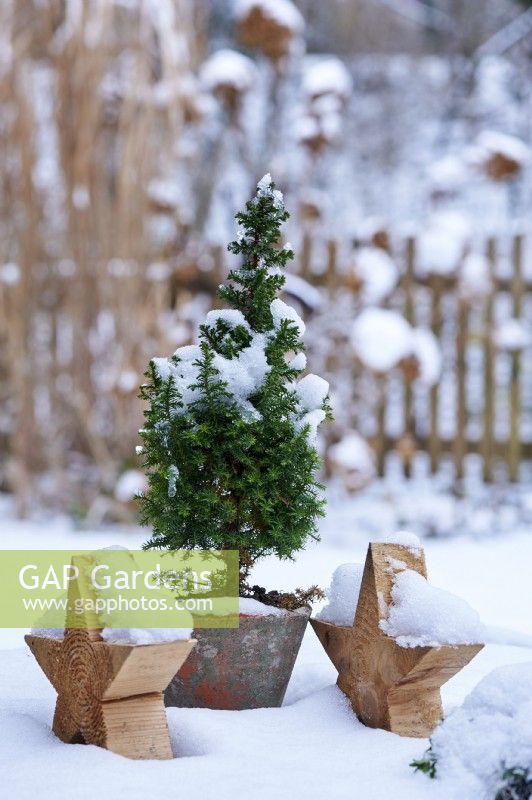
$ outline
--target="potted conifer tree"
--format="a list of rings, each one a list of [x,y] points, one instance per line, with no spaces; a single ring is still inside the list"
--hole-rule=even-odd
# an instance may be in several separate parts
[[[317,426],[330,415],[327,382],[312,373],[300,378],[307,365],[302,338],[305,326],[295,310],[277,297],[285,281],[282,270],[293,256],[290,246],[278,247],[281,225],[288,217],[281,195],[267,174],[258,184],[256,194],[236,218],[240,226],[238,237],[227,249],[241,257],[241,265],[229,273],[228,282],[219,288],[219,295],[231,308],[211,311],[200,328],[198,344],[179,348],[170,358],[153,358],[140,395],[148,401],[145,425],[141,432],[148,487],[140,500],[142,522],[153,529],[146,548],[185,549],[235,549],[239,550],[241,611],[239,629],[196,629],[197,646],[166,692],[168,705],[243,708],[281,705],[310,611],[308,603],[317,593],[316,587],[288,595],[250,585],[250,571],[258,559],[272,554],[282,559],[291,558],[311,538],[317,538],[316,519],[323,514],[324,501],[315,475],[320,462],[315,446]]]

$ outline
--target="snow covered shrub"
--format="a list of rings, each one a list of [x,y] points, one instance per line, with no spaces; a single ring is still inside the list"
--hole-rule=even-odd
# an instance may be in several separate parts
[[[497,793],[495,800],[529,800],[532,796],[532,776],[528,768],[517,768],[505,769],[502,778],[503,784]]]
[[[532,777],[530,773],[532,766],[532,663],[522,663],[499,667],[484,677],[464,701],[463,705],[452,712],[436,729],[431,737],[430,748],[421,759],[412,762],[411,766],[440,780],[448,797],[458,797],[462,800],[528,800],[532,795]]]
[[[532,777],[529,768],[515,767],[503,770],[501,784],[493,800],[529,800],[532,796]],[[421,771],[433,779],[437,776],[437,758],[430,747],[422,758],[413,760],[410,765],[416,771]]]
[[[179,348],[170,358],[153,358],[140,394],[149,403],[142,432],[144,465],[148,476],[148,488],[141,498],[141,519],[154,530],[146,548],[191,548],[238,549],[240,554],[240,590],[243,595],[251,593],[246,581],[251,567],[259,557],[271,554],[288,559],[311,537],[316,538],[316,518],[323,513],[324,502],[315,474],[320,461],[315,446],[317,427],[330,414],[327,382],[312,373],[300,378],[307,365],[302,337],[306,326],[295,311],[277,296],[285,281],[282,270],[294,255],[289,245],[279,250],[280,225],[288,218],[281,195],[267,174],[258,184],[256,194],[236,217],[241,227],[229,250],[242,257],[242,266],[229,272],[228,283],[220,287],[219,296],[233,308],[210,311],[200,328],[199,343]]]
[[[414,759],[409,765],[416,771],[422,772],[432,779],[436,777],[437,767],[437,760],[432,751],[430,747],[421,759]]]
[[[295,44],[304,32],[305,24],[303,17],[295,5],[289,0],[238,0],[235,6],[235,13],[237,25],[237,35],[242,44],[251,48],[256,48],[270,59],[276,60],[289,54]]]

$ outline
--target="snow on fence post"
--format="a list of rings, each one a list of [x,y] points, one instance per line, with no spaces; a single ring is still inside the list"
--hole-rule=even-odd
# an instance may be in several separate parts
[[[387,379],[382,375],[375,378],[376,382],[376,396],[377,400],[376,407],[376,420],[377,432],[375,442],[375,448],[377,472],[379,477],[385,476],[385,464],[387,448],[386,431]]]
[[[456,480],[464,478],[465,457],[469,452],[481,455],[483,476],[486,482],[492,481],[495,458],[504,458],[510,480],[516,481],[522,456],[530,457],[532,448],[520,442],[521,409],[521,361],[520,348],[514,347],[510,350],[512,380],[501,395],[501,401],[508,410],[509,435],[505,441],[495,441],[495,364],[497,353],[493,327],[496,295],[511,292],[514,318],[520,316],[525,295],[532,294],[532,282],[523,277],[524,236],[520,234],[512,238],[513,274],[511,280],[496,276],[497,238],[486,238],[485,249],[488,266],[489,292],[475,295],[473,301],[479,302],[482,315],[480,333],[483,351],[483,367],[482,384],[484,404],[482,410],[480,439],[467,437],[468,412],[467,391],[467,346],[472,323],[471,298],[461,288],[461,274],[418,276],[416,272],[417,241],[414,236],[406,238],[402,255],[404,265],[400,282],[402,313],[408,323],[415,326],[416,293],[421,287],[429,292],[431,328],[437,339],[441,339],[443,322],[442,302],[453,299],[453,319],[456,335],[453,359],[456,379],[454,401],[455,432],[452,439],[442,438],[439,422],[441,397],[438,383],[431,387],[427,406],[415,412],[411,382],[403,376],[403,394],[402,428],[395,437],[387,435],[385,422],[388,404],[386,377],[376,378],[374,403],[372,409],[375,433],[373,439],[378,475],[384,475],[386,456],[392,450],[398,452],[402,460],[404,476],[411,477],[413,449],[422,449],[429,454],[431,472],[437,472],[443,453],[453,459]],[[312,282],[324,285],[331,294],[340,287],[347,292],[356,291],[347,273],[339,272],[337,266],[341,242],[330,240],[326,241],[327,265],[322,276],[311,275],[310,262],[315,241],[310,231],[304,231],[298,273]],[[422,413],[429,417],[429,429],[427,435],[416,436],[417,415]]]
[[[437,381],[430,389],[430,425],[429,444],[430,466],[432,474],[436,472],[439,465],[441,446],[441,441],[439,433],[438,415],[439,407],[439,385]],[[443,286],[442,285],[442,277],[436,273],[430,276],[431,302],[431,328],[436,338],[440,339],[442,324],[442,314],[441,303]]]
[[[331,239],[327,241],[327,263],[326,278],[328,290],[332,295],[338,287],[337,262],[337,256],[338,244],[336,240]]]
[[[416,245],[414,237],[408,237],[406,241],[405,266],[403,296],[404,294],[404,316],[408,323],[414,325],[413,297],[414,289],[414,272]],[[406,441],[413,441],[415,434],[415,423],[413,413],[413,395],[411,382],[404,380],[404,432]],[[403,459],[403,468],[405,477],[411,477],[411,472],[412,460],[410,456]]]
[[[213,304],[213,308],[217,309],[221,308],[223,304],[217,294],[216,289],[224,280],[226,276],[225,253],[224,248],[219,245],[215,245],[211,248],[212,266],[213,272],[212,272],[214,291]]]
[[[511,353],[510,413],[510,426],[508,448],[508,471],[510,481],[514,482],[518,480],[520,457],[520,418],[521,414],[520,385],[520,362],[521,358],[519,349],[514,349]],[[522,258],[523,248],[523,235],[515,235],[512,245],[512,262],[513,270],[511,286],[512,304],[513,315],[516,320],[521,317],[523,293]]]
[[[487,483],[492,479],[493,458],[494,395],[494,376],[493,372],[494,350],[492,333],[493,319],[494,293],[493,287],[485,299],[483,324],[484,328],[483,340],[484,344],[484,404],[483,437],[481,449],[483,460],[483,478]],[[487,241],[486,251],[492,282],[495,276],[495,267],[497,252],[495,239],[491,237]]]
[[[4,354],[6,365],[2,374],[3,380],[11,384],[11,389],[17,400],[17,412],[14,416],[11,443],[11,459],[6,459],[8,466],[8,477],[15,496],[15,508],[17,516],[23,518],[27,513],[32,489],[31,476],[32,455],[34,451],[32,444],[35,440],[35,423],[34,404],[32,400],[32,378],[35,367],[28,345],[29,333],[29,316],[24,311],[24,299],[32,290],[27,265],[3,264],[3,273],[0,279],[0,336],[4,344]]]
[[[215,245],[212,249],[214,276],[216,287],[225,279],[225,249],[219,245]]]
[[[457,325],[456,348],[456,427],[454,447],[455,475],[456,480],[462,480],[464,476],[464,457],[466,453],[466,431],[467,417],[466,394],[466,350],[468,333],[469,311],[468,305],[464,297],[459,297],[457,312],[458,316]]]
[[[305,231],[302,238],[300,253],[299,273],[301,277],[308,281],[311,280],[311,271],[310,267],[311,263],[312,243],[312,239],[308,231]]]

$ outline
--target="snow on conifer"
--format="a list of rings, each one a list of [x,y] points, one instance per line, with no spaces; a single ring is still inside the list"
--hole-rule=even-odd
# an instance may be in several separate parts
[[[282,196],[267,173],[259,182],[254,196],[236,217],[239,224],[237,239],[228,246],[243,262],[229,273],[228,282],[219,288],[219,295],[231,308],[210,311],[200,329],[197,343],[178,348],[170,358],[153,358],[142,393],[149,405],[142,433],[143,457],[149,485],[141,500],[143,522],[154,530],[146,547],[239,549],[241,558],[241,591],[249,568],[259,556],[270,554],[288,558],[316,533],[316,517],[322,514],[323,502],[315,475],[320,460],[314,445],[319,424],[329,415],[328,383],[317,375],[300,376],[307,365],[302,338],[306,326],[295,310],[277,296],[285,281],[283,270],[293,254],[290,247],[279,248],[280,226],[288,217]]]

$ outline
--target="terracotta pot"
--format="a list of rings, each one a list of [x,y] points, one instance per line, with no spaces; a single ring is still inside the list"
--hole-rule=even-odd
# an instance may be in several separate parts
[[[277,707],[281,706],[311,611],[307,606],[292,612],[279,616],[254,616],[240,615],[240,625],[238,629],[195,629],[196,646],[165,691],[165,705],[170,706],[238,710],[265,707]]]

